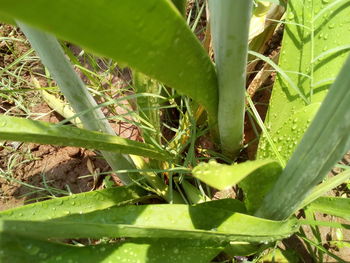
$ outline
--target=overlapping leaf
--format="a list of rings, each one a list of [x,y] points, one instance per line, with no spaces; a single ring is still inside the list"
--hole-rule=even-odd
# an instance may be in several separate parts
[[[33,239],[21,236],[5,235],[7,236],[0,236],[0,262],[7,262],[25,263],[30,262],[74,262],[78,263],[93,262],[104,262],[106,263],[113,262],[161,263],[170,261],[176,263],[205,263],[210,262],[223,248],[208,245],[204,242],[195,242],[188,240],[163,239],[159,240],[141,239],[135,239],[117,243],[105,244],[84,247],[68,245]]]
[[[172,157],[168,153],[148,144],[138,142],[122,138],[118,136],[114,136],[72,127],[70,126],[57,125],[45,122],[26,119],[2,115],[0,115],[0,140],[8,140],[30,142],[67,146],[72,146],[88,148],[120,153],[133,154],[162,160],[166,160]]]
[[[341,217],[345,219],[350,220],[350,199],[348,198],[332,197],[321,197],[316,200],[309,205],[308,208],[314,211],[336,216]]]
[[[277,162],[269,160],[260,160],[256,161],[249,161],[242,163],[231,165],[220,164],[215,161],[211,161],[208,163],[201,163],[196,167],[192,170],[194,177],[215,188],[221,190],[223,190],[234,185],[235,185],[245,178],[250,176],[256,172],[259,176],[264,170],[268,172],[274,169],[275,166],[279,166]]]
[[[75,214],[55,219],[44,221],[34,221],[18,220],[18,216],[12,220],[10,216],[0,221],[0,232],[5,234],[24,235],[41,239],[52,238],[78,238],[127,237],[168,238],[185,238],[206,240],[218,243],[233,241],[262,242],[268,242],[290,236],[298,228],[298,224],[295,220],[283,221],[272,221],[254,217],[243,214],[222,209],[199,205],[195,206],[179,205],[146,205],[144,206],[136,206],[116,207],[84,214]]]
[[[139,187],[129,185],[131,186],[127,186],[111,188],[78,194],[74,194],[70,196],[58,198],[31,204],[16,208],[0,212],[0,219],[23,220],[44,220],[57,218],[65,216],[69,214],[79,214],[92,212],[97,210],[101,210],[109,208],[113,206],[134,203],[147,196],[145,191]]]
[[[211,117],[215,120],[217,111],[217,84],[215,70],[209,58],[194,35],[187,26],[186,22],[171,2],[166,0],[128,1],[121,0],[107,1],[93,0],[89,1],[81,0],[59,0],[55,1],[37,0],[28,1],[24,0],[19,0],[15,2],[11,0],[0,0],[0,13],[52,33],[64,39],[82,46],[98,54],[110,57],[167,84],[180,92],[193,98],[207,109]]]
[[[307,105],[290,84],[278,76],[273,91],[265,124],[277,148],[286,161],[289,159],[314,116],[328,89],[334,80],[346,58],[346,54],[349,54],[349,48],[345,48],[350,42],[349,28],[350,24],[350,7],[347,0],[327,1],[288,1],[288,10],[280,57],[279,65],[309,101],[311,105]],[[258,158],[276,158],[272,148],[265,137],[259,143]]]

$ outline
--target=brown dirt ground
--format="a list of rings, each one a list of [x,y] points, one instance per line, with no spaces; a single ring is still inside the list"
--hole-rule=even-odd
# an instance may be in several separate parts
[[[50,145],[43,145],[12,142],[6,142],[0,148],[0,168],[8,178],[0,177],[0,211],[15,207],[40,199],[53,197],[49,191],[38,191],[32,187],[14,182],[13,179],[35,187],[45,188],[45,184],[53,188],[76,193],[89,191],[99,187],[103,176],[97,181],[92,177],[80,178],[86,176],[110,171],[109,165],[99,156],[94,152],[83,148],[65,147],[58,147]],[[44,121],[55,123],[62,121],[62,117],[52,111],[36,92],[32,91],[32,87],[24,82],[30,83],[31,77],[34,74],[42,86],[47,86],[47,80],[36,73],[44,73],[43,67],[40,62],[35,60],[25,64],[31,71],[24,70],[19,74],[24,83],[22,83],[15,77],[5,73],[1,76],[4,81],[18,85],[18,89],[26,90],[25,100],[34,102],[27,105],[35,118]],[[19,57],[29,50],[28,43],[13,41],[0,41],[0,67],[12,70],[9,66]],[[135,140],[141,140],[138,128],[125,121],[112,121],[111,124],[118,135]],[[17,108],[14,102],[0,97],[0,113],[8,112],[8,114],[25,116],[24,112]],[[0,37],[10,36],[19,39],[26,40],[22,33],[11,26],[0,24]],[[111,81],[117,88],[126,83],[130,77],[128,73],[121,70],[124,75],[120,77],[120,72],[115,72]],[[121,114],[127,114],[125,107],[131,109],[127,101],[123,101],[124,107],[115,107],[114,112]],[[120,183],[115,175],[111,174],[116,184]],[[107,116],[113,115],[106,109],[102,109]],[[72,52],[80,52],[77,48],[72,45]],[[121,96],[117,91],[113,98]],[[11,169],[7,167],[12,163]],[[84,67],[88,65],[84,61]],[[23,66],[22,62],[17,66]],[[82,72],[77,72],[82,76]]]

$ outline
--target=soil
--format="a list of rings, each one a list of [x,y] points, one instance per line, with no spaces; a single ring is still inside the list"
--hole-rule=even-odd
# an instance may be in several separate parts
[[[99,187],[104,176],[95,177],[91,175],[97,175],[111,170],[109,166],[104,159],[100,157],[98,153],[83,148],[67,147],[58,147],[50,145],[43,145],[12,142],[4,142],[0,148],[0,171],[5,176],[0,176],[0,211],[19,206],[23,204],[66,194],[90,191]],[[25,116],[48,122],[55,123],[64,120],[61,116],[52,111],[30,84],[33,75],[38,79],[41,86],[47,86],[47,80],[44,76],[44,70],[42,65],[37,59],[24,62],[29,70],[24,70],[15,77],[5,72],[1,75],[2,81],[10,83],[25,92],[23,104],[28,108],[29,115],[16,105],[13,100],[0,98],[0,114],[6,113],[17,116]],[[10,71],[17,67],[11,68],[11,63],[31,49],[24,36],[19,30],[11,26],[0,24],[0,37],[12,37],[25,41],[0,41],[0,68],[6,68]],[[136,140],[141,140],[139,129],[125,120],[110,120],[111,124],[116,133],[125,138]],[[119,70],[111,75],[110,82],[102,85],[115,85],[116,89],[124,87],[130,80],[129,70]],[[131,107],[128,101],[122,101],[120,106],[116,107],[112,112],[106,108],[102,109],[106,116],[110,116],[114,114],[125,115]],[[116,99],[122,95],[119,91],[109,95]],[[120,180],[112,173],[111,175],[116,184],[120,184]],[[69,45],[73,53],[80,52],[77,47]],[[87,78],[77,69],[83,80],[87,81]],[[26,66],[21,61],[17,66]],[[84,66],[88,67],[87,62],[83,61]],[[102,98],[98,98],[99,102],[104,102]],[[130,120],[128,116],[124,118]]]
[[[85,149],[72,147],[58,147],[50,145],[28,144],[23,144],[19,147],[15,144],[8,142],[4,148],[0,152],[0,169],[5,170],[10,160],[13,156],[17,156],[16,166],[9,172],[8,177],[35,187],[46,188],[45,184],[53,188],[76,193],[89,191],[94,189],[95,185],[93,177],[80,178],[94,173],[110,171],[110,169],[107,163],[93,152]],[[33,201],[37,199],[52,197],[50,191],[40,191],[0,177],[0,189],[1,193],[0,206],[0,210],[4,210],[18,206],[20,206],[29,201]],[[56,123],[60,120],[51,110],[47,105],[42,104],[36,106],[33,111],[39,113],[48,113],[43,117],[40,120]],[[30,153],[31,158],[28,158],[28,154],[24,153]]]

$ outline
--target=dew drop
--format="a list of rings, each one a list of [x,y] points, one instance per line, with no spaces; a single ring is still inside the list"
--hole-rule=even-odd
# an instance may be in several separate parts
[[[39,254],[38,253],[40,250],[40,248],[32,245],[31,244],[27,246],[26,249],[28,253],[28,254],[33,255]]]
[[[7,122],[8,121],[3,120],[1,121],[0,122],[0,127],[2,127],[6,126]]]
[[[41,253],[40,252],[39,257],[43,259],[47,258],[47,254],[43,253]]]
[[[292,13],[291,12],[288,16],[289,21],[290,20],[294,19],[294,14]]]

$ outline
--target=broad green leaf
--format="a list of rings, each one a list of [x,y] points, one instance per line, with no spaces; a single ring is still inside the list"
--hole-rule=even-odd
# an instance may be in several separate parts
[[[203,242],[195,242],[190,240],[172,239],[162,239],[158,240],[146,239],[135,239],[122,242],[83,247],[68,245],[33,239],[21,236],[5,235],[7,236],[0,236],[0,262],[7,262],[25,263],[30,262],[73,262],[77,263],[94,262],[103,262],[107,263],[114,262],[162,263],[170,261],[176,263],[205,263],[209,262],[223,249],[219,247],[212,247]]]
[[[286,219],[296,211],[313,188],[320,183],[334,166],[344,155],[350,148],[350,138],[349,134],[350,126],[350,79],[349,75],[350,67],[350,55],[346,62],[318,112],[303,138],[274,186],[264,200],[256,215],[259,216],[276,220]]]
[[[277,248],[274,249],[269,251],[269,253],[264,255],[261,259],[261,262],[269,262],[292,263],[296,263],[300,262],[300,258],[298,256],[297,252],[293,250],[284,250]]]
[[[185,238],[207,240],[216,243],[226,243],[230,241],[265,242],[269,242],[287,237],[294,233],[298,228],[298,224],[296,220],[292,219],[288,221],[272,221],[226,210],[220,209],[197,206],[180,205],[145,205],[141,206],[113,207],[105,210],[92,212],[85,214],[75,214],[56,219],[44,221],[25,221],[16,219],[12,220],[10,217],[5,220],[0,220],[0,232],[7,234],[23,235],[42,239],[45,238],[77,238],[128,237],[167,238]]]
[[[350,179],[350,170],[347,170],[329,179],[315,187],[310,195],[307,196],[307,197],[300,206],[301,208],[307,205],[333,189]]]
[[[230,245],[225,248],[225,253],[233,257],[238,256],[247,256],[259,253],[259,251],[263,251],[266,246],[267,245],[259,243],[239,242],[230,242]]]
[[[79,214],[92,212],[97,210],[101,210],[109,208],[113,206],[129,204],[134,203],[146,197],[146,192],[142,189],[138,187],[129,185],[131,186],[127,186],[111,188],[78,194],[74,194],[70,196],[58,198],[31,204],[16,208],[0,212],[0,219],[23,220],[43,220],[57,218],[65,216],[69,214]]]
[[[45,122],[2,115],[0,115],[0,140],[10,140],[28,142],[32,142],[44,144],[63,145],[74,146],[120,153],[132,154],[163,160],[171,158],[168,153],[157,148],[151,145],[119,137],[88,130],[76,128],[69,126],[52,124]]]
[[[16,22],[13,20],[14,19],[0,12],[0,21],[3,22],[14,25],[16,25]]]
[[[172,1],[176,7],[182,15],[185,15],[186,11],[186,8],[187,0],[172,0]]]
[[[282,173],[282,168],[278,162],[272,161],[267,161],[266,164],[259,169],[248,176],[237,185],[243,190],[244,196],[244,202],[246,206],[249,213],[253,214],[260,206],[263,200],[266,195],[271,189],[275,183],[278,177]],[[254,162],[259,162],[258,160]]]
[[[197,101],[207,109],[211,118],[215,121],[217,110],[217,83],[215,70],[208,56],[195,36],[188,27],[185,20],[169,0],[128,1],[121,0],[107,1],[93,0],[89,1],[81,0],[59,0],[55,1],[37,0],[19,0],[15,2],[11,0],[0,0],[1,13],[33,26],[52,33],[66,40],[79,45],[98,54],[112,58],[119,62],[127,64],[132,68],[160,81]],[[34,16],[33,13],[40,14]]]
[[[232,212],[246,213],[246,209],[244,203],[237,199],[227,198],[223,199],[214,200],[198,204],[197,207],[199,207],[203,209],[206,208],[214,208],[218,209],[225,210]]]
[[[297,146],[301,137],[305,132],[309,125],[314,115],[315,115],[321,104],[322,103],[313,103],[298,110],[291,114],[288,119],[285,120],[282,126],[277,129],[275,135],[277,136],[272,136],[273,143],[274,143],[277,150],[284,161],[287,161]],[[263,159],[271,157],[273,150],[269,142],[268,143],[264,136],[259,145],[260,155]],[[277,113],[274,117],[278,118]],[[292,123],[294,125],[289,125]]]
[[[252,175],[256,173],[258,177],[265,170],[269,171],[272,167],[279,166],[277,162],[269,160],[249,161],[242,163],[232,165],[220,164],[213,160],[208,163],[201,163],[192,170],[193,176],[207,184],[219,190],[223,190],[237,184],[245,178]]]
[[[350,199],[348,198],[332,197],[320,197],[309,205],[308,209],[326,214],[332,215],[336,216],[341,217],[347,220],[350,220]]]
[[[349,49],[339,48],[350,44],[349,28],[350,24],[350,7],[347,0],[336,0],[326,1],[312,0],[310,1],[288,1],[288,10],[281,51],[279,65],[310,102],[309,107],[293,88],[284,78],[278,75],[273,90],[265,123],[272,138],[280,152],[286,160],[290,159],[296,144],[300,141],[306,128],[315,115],[318,103],[322,102],[330,86],[334,80],[346,58],[346,54],[349,54]],[[259,145],[258,158],[276,158],[266,138],[262,138]],[[287,141],[288,137],[292,140]],[[315,60],[318,56],[320,59]]]

